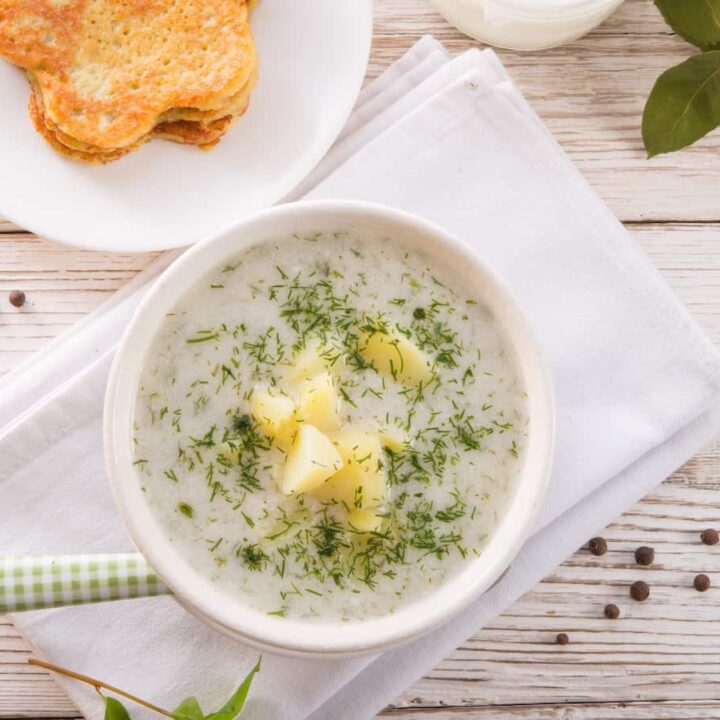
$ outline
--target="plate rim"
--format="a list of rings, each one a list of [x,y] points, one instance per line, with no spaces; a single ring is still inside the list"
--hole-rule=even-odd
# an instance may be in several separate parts
[[[374,32],[374,13],[373,0],[362,0],[365,11],[364,25],[357,27],[365,34],[363,60],[359,63],[355,77],[351,78],[353,92],[348,96],[348,100],[337,116],[337,120],[323,142],[319,143],[314,153],[310,154],[275,192],[275,199],[266,201],[230,219],[225,219],[222,223],[204,228],[190,244],[173,242],[157,244],[149,244],[144,247],[120,247],[114,241],[106,245],[99,245],[89,237],[74,238],[68,236],[67,229],[48,227],[44,225],[41,208],[32,207],[32,203],[24,204],[32,217],[26,217],[22,207],[19,211],[4,206],[5,199],[0,196],[0,216],[17,226],[19,232],[27,232],[45,240],[76,249],[115,254],[134,254],[166,252],[173,249],[190,247],[209,235],[222,231],[225,227],[281,202],[304,178],[308,176],[327,153],[337,139],[346,123],[356,103],[368,70]]]

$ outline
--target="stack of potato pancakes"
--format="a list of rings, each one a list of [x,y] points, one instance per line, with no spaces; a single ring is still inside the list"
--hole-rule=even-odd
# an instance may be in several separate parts
[[[247,110],[250,94],[258,77],[258,60],[248,21],[254,0],[0,0],[0,55],[24,70],[32,88],[28,111],[36,128],[63,156],[102,164],[119,158],[153,137],[210,148],[217,143],[235,119]]]

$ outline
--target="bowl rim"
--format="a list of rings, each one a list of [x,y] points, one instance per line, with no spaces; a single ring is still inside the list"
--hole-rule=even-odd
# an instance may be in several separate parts
[[[125,331],[113,359],[105,399],[103,437],[109,482],[118,509],[134,544],[185,608],[219,630],[257,647],[288,655],[345,656],[381,651],[419,637],[452,618],[495,583],[514,558],[531,529],[548,485],[554,446],[555,407],[550,372],[526,318],[508,287],[473,248],[428,220],[391,207],[356,200],[311,200],[277,206],[242,220],[192,246],[163,272],[141,301]],[[212,269],[251,246],[310,223],[317,229],[342,226],[383,225],[418,241],[423,250],[443,251],[442,262],[467,274],[472,271],[475,290],[496,316],[500,325],[516,349],[528,393],[530,426],[525,461],[508,510],[480,556],[419,600],[408,603],[391,614],[350,622],[319,622],[272,616],[254,609],[223,591],[191,567],[160,529],[138,483],[132,463],[132,424],[137,386],[144,359],[166,312]]]

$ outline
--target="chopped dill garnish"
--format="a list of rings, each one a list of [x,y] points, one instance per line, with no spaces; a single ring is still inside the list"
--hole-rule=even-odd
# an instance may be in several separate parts
[[[249,431],[252,425],[252,420],[249,414],[243,414],[234,416],[232,422],[232,427],[235,432],[239,434],[243,434]]]
[[[269,561],[269,559],[265,552],[256,544],[250,544],[245,546],[236,548],[235,552],[236,556],[241,560],[246,567],[252,571],[259,571],[265,569]]]
[[[193,337],[186,339],[186,343],[190,344],[194,344],[217,340],[219,339],[219,335],[216,331],[208,330],[201,330]]]
[[[320,557],[330,557],[338,553],[338,551],[344,544],[342,539],[343,535],[343,526],[336,520],[324,514],[321,520],[313,526],[313,530],[312,541]]]
[[[192,519],[194,516],[194,510],[192,506],[185,502],[180,502],[177,507],[178,511],[187,518]]]
[[[453,491],[450,495],[454,498],[454,502],[449,507],[435,513],[435,517],[442,522],[452,522],[464,516],[467,510],[467,504],[462,499],[458,491]]]
[[[484,459],[510,468],[522,452],[522,417],[504,407],[508,378],[498,375],[497,354],[491,342],[487,358],[475,332],[489,317],[484,309],[456,293],[452,281],[443,283],[428,267],[415,267],[408,257],[403,269],[382,288],[369,270],[359,273],[353,256],[364,255],[347,244],[344,257],[333,250],[301,264],[281,253],[265,260],[263,277],[249,271],[238,296],[238,316],[212,320],[213,326],[198,330],[194,315],[173,320],[179,345],[199,345],[185,350],[189,368],[172,369],[171,393],[147,393],[146,421],[169,433],[170,469],[139,442],[135,462],[147,485],[156,474],[178,483],[178,492],[205,492],[204,505],[192,506],[175,496],[175,510],[190,520],[199,512],[216,531],[201,539],[213,572],[265,572],[272,576],[279,596],[268,599],[271,615],[285,617],[300,601],[307,606],[316,597],[337,605],[344,594],[372,591],[393,580],[391,595],[403,596],[414,575],[434,573],[449,559],[452,563],[482,553],[477,527],[493,514],[482,507],[489,498],[481,479],[505,480],[486,471]],[[339,500],[312,493],[284,496],[275,490],[283,463],[292,451],[293,434],[271,434],[257,415],[254,394],[259,386],[301,404],[299,387],[288,379],[298,369],[301,352],[308,358],[307,376],[330,371],[337,396],[338,425],[377,433],[377,451],[360,451],[346,462],[351,477],[355,463],[382,483],[381,498],[374,497],[372,483],[359,483]],[[411,342],[429,362],[422,379],[407,381],[416,360],[403,351]],[[241,282],[240,271],[234,276],[216,276],[209,287],[234,293]],[[244,304],[251,299],[264,306],[255,316]],[[323,234],[298,235],[298,242],[317,242]],[[386,350],[387,358],[369,348],[375,343]],[[295,409],[293,424],[305,420]],[[229,273],[240,267],[239,263],[224,268]]]

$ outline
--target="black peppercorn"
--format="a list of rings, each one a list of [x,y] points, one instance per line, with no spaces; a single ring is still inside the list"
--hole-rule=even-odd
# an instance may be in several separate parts
[[[557,644],[562,645],[567,645],[569,642],[569,638],[567,634],[563,633],[559,633],[556,637],[556,640]]]
[[[611,619],[616,619],[620,616],[620,611],[617,605],[613,604],[607,604],[604,609],[604,614],[606,618]]]
[[[413,312],[413,317],[417,320],[421,320],[425,319],[426,315],[425,309],[421,307],[416,307]]]
[[[24,292],[20,290],[14,290],[9,293],[8,299],[11,305],[15,307],[21,307],[25,304],[26,297]]]
[[[600,556],[604,555],[607,551],[607,543],[604,538],[600,537],[596,537],[589,540],[588,547],[591,553],[596,556]]]
[[[630,590],[630,594],[633,599],[641,602],[647,600],[650,594],[650,588],[647,583],[641,581],[637,581],[631,585]]]
[[[716,545],[720,540],[720,536],[716,530],[712,529],[707,529],[701,533],[701,541],[706,545]]]
[[[641,546],[636,549],[635,554],[635,559],[637,564],[644,566],[648,566],[652,564],[654,560],[655,552],[653,548],[646,546]]]
[[[693,585],[696,590],[700,592],[704,592],[708,590],[711,584],[710,579],[707,575],[703,574],[698,574],[694,579]]]

